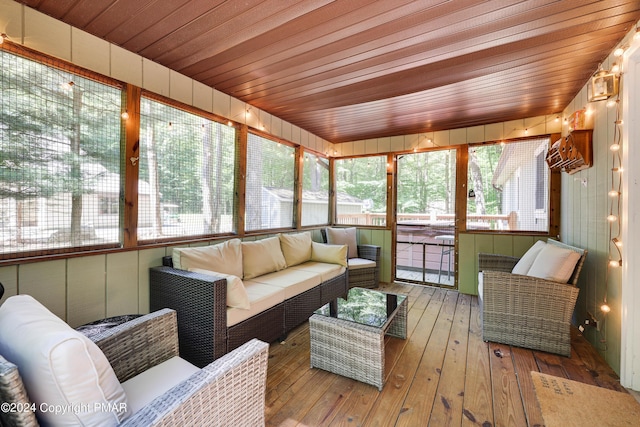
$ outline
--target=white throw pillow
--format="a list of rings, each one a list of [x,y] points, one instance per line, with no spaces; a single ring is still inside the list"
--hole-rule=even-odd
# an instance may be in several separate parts
[[[250,279],[265,274],[281,270],[286,268],[286,262],[281,249],[280,240],[278,237],[272,237],[252,242],[242,242],[242,257],[244,274],[243,279]]]
[[[560,247],[550,244],[546,244],[540,252],[533,263],[527,275],[561,283],[567,283],[571,277],[577,263],[581,256],[581,254],[570,249]]]
[[[540,252],[546,245],[545,241],[539,240],[533,245],[527,251],[520,259],[517,263],[512,270],[513,274],[527,275],[536,258]]]
[[[310,260],[311,258],[311,243],[312,241],[310,232],[302,232],[304,233],[286,234],[281,234],[279,235],[281,247],[286,263],[288,267],[294,266]]]
[[[356,227],[342,228],[331,228],[326,228],[327,243],[334,245],[348,245],[348,258],[354,258],[358,256],[357,240],[356,235]]]
[[[311,261],[338,264],[347,267],[347,257],[348,247],[345,245],[332,245],[312,242],[312,250]]]
[[[8,360],[18,366],[19,371],[30,399],[37,408],[36,415],[42,425],[70,425],[116,426],[130,415],[126,395],[106,357],[94,343],[68,325],[29,295],[17,295],[8,298],[0,308],[0,353]],[[68,411],[54,411],[56,407],[64,408]]]
[[[227,285],[226,306],[243,309],[250,309],[250,303],[248,295],[244,286],[244,284],[240,278],[234,275],[227,275],[214,271],[196,268],[191,268],[189,271],[208,275],[221,276],[225,277],[227,281]]]
[[[239,277],[243,277],[243,269],[241,243],[240,239],[232,239],[222,243],[203,247],[183,248],[174,248],[172,254],[173,266],[178,269],[189,270],[192,268],[197,268],[214,271],[217,271],[226,275],[234,275]]]

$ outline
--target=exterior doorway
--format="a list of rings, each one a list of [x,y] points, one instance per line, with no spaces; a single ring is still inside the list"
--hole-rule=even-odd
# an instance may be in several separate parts
[[[455,210],[456,190],[456,149],[449,149],[401,155],[397,157],[396,244],[395,277],[397,281],[457,288],[457,279]]]

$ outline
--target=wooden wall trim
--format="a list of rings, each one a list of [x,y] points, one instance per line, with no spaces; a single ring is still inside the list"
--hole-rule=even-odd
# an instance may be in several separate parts
[[[125,98],[126,111],[129,117],[124,121],[124,157],[123,161],[124,165],[123,171],[124,175],[121,179],[124,190],[124,196],[121,208],[124,214],[121,217],[121,224],[122,240],[124,248],[132,248],[137,246],[138,201],[138,188],[140,157],[140,99],[141,89],[133,85],[127,85],[123,94]]]

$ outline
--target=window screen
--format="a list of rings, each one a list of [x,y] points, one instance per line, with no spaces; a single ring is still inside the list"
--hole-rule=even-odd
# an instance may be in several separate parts
[[[141,103],[140,146],[140,167],[138,189],[138,239],[145,240],[176,236],[191,236],[234,232],[235,142],[235,128],[225,125],[163,103],[143,97]]]
[[[6,51],[0,51],[0,211],[1,253],[16,253],[86,246],[113,245],[119,243],[119,205],[121,182],[120,172],[121,90],[35,60],[27,59]],[[105,200],[115,201],[105,205]]]
[[[386,164],[387,156],[374,156],[346,159],[339,159],[335,160],[336,192],[336,224],[369,225],[382,226],[386,225],[387,191]]]
[[[294,201],[294,179],[295,149],[291,147],[254,134],[249,133],[247,147],[245,209],[245,229],[249,231],[289,227],[293,227]]]
[[[549,222],[548,208],[549,204],[549,171],[544,162],[549,141],[546,137],[510,143],[475,146],[469,147],[468,179],[467,229],[486,230],[535,231],[548,232]]]
[[[304,153],[303,169],[302,196],[302,216],[301,225],[304,226],[327,224],[329,219],[329,160],[311,153]]]

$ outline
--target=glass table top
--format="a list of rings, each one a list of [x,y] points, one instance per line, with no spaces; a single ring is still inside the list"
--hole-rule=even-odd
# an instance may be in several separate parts
[[[335,303],[328,303],[314,312],[317,314],[334,317],[344,320],[375,327],[382,327],[387,321],[389,317],[396,309],[407,297],[404,295],[391,294],[369,289],[359,288],[355,287],[350,289],[346,300],[341,298],[337,298],[337,308]]]

